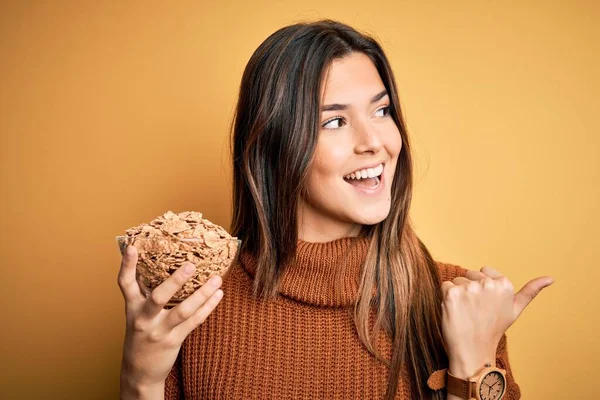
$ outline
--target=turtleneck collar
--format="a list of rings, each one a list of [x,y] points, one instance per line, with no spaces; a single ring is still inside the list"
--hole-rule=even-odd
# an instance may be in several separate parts
[[[357,300],[359,282],[361,269],[365,259],[369,244],[369,239],[357,237],[346,237],[320,243],[298,240],[297,249],[295,260],[284,268],[279,287],[279,294],[297,301],[317,306],[330,307],[346,307],[352,305]],[[249,274],[254,278],[257,264],[257,258],[248,253],[240,253],[240,263]],[[339,274],[338,280],[335,275]]]

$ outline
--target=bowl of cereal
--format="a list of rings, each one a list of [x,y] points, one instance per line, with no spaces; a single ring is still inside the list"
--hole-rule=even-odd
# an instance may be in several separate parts
[[[143,294],[147,297],[151,291],[167,279],[186,262],[190,262],[196,266],[196,271],[175,294],[167,304],[167,308],[171,308],[182,302],[215,275],[225,276],[238,254],[242,241],[230,235],[224,228],[211,222],[203,217],[201,213],[190,211],[177,214],[169,211],[151,221],[126,230],[126,235],[115,236],[122,255],[129,244],[137,248],[138,258],[136,269],[136,276]]]

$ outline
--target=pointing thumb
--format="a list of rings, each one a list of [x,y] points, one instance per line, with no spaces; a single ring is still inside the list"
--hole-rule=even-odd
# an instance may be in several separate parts
[[[545,277],[541,277],[535,278],[531,280],[526,284],[516,293],[515,298],[515,310],[517,317],[519,316],[530,303],[541,291],[543,289],[549,286],[554,283],[554,278],[547,276]]]

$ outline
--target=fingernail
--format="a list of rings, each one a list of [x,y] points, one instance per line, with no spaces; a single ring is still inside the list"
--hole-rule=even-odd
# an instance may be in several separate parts
[[[188,263],[189,264],[186,264],[184,268],[184,272],[187,274],[190,274],[194,272],[195,268],[196,267],[192,264]]]

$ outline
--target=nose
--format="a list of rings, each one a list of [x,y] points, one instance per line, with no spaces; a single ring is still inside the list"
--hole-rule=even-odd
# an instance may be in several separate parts
[[[369,152],[376,154],[380,151],[383,144],[382,136],[376,127],[366,122],[362,121],[354,124],[354,134],[356,139],[355,150],[357,154]]]

